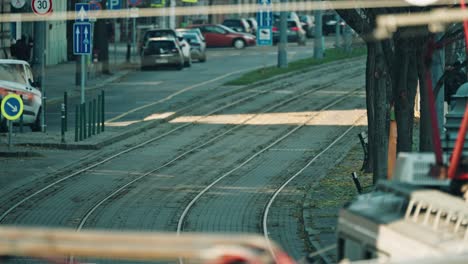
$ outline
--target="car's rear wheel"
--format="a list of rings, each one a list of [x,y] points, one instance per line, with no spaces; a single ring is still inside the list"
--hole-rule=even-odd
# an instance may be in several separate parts
[[[233,46],[237,49],[243,49],[245,46],[245,41],[241,39],[236,39],[235,41],[234,39]]]
[[[206,62],[207,56],[206,58],[206,54],[200,59],[198,60],[201,62]]]
[[[41,122],[41,113],[42,109],[40,108],[38,112],[37,117],[34,123],[30,126],[32,131],[34,132],[38,132],[42,131]]]
[[[185,67],[191,67],[192,63],[192,60],[190,56],[188,59],[188,60],[185,61],[184,64]]]

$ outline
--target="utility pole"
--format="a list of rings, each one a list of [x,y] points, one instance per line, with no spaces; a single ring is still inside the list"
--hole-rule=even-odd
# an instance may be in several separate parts
[[[42,132],[46,132],[46,124],[45,120],[46,104],[45,68],[46,60],[46,21],[35,21],[34,24],[34,37],[33,58],[33,62],[34,72],[36,76],[37,81],[41,84],[42,99],[41,122]]]
[[[337,13],[335,16],[336,23],[335,30],[335,46],[336,48],[340,48],[341,29],[341,18]]]
[[[169,26],[171,29],[175,29],[176,28],[175,15],[176,0],[170,0],[170,15]]]
[[[323,58],[323,44],[322,23],[322,11],[320,10],[316,10],[314,12],[315,24],[315,28],[314,49],[314,58],[319,59]]]
[[[278,45],[278,67],[281,68],[286,68],[288,67],[287,56],[286,45],[287,47],[287,12],[285,11],[281,11],[280,14],[280,25],[279,29],[280,33],[280,39]],[[287,3],[287,0],[281,0],[281,3]]]

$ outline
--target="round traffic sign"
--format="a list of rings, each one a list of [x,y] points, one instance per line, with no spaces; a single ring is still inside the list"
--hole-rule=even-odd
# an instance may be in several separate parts
[[[52,11],[52,0],[33,0],[32,3],[32,9],[35,14],[40,15],[47,15],[51,13]]]
[[[18,9],[23,7],[25,5],[26,1],[27,0],[12,0],[11,3],[11,4],[14,8],[18,8]]]
[[[23,112],[24,107],[23,102],[20,96],[16,94],[8,94],[8,95],[4,97],[1,103],[0,108],[2,114],[6,119],[11,120],[15,120],[19,118]]]
[[[127,3],[128,1],[128,5],[133,6],[137,6],[141,4],[142,4],[142,0],[128,0]]]
[[[90,1],[89,4],[89,9],[92,11],[98,11],[102,10],[102,8],[101,3],[100,3],[96,1]]]

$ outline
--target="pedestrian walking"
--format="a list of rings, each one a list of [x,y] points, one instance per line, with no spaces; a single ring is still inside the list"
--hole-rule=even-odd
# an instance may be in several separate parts
[[[28,39],[26,35],[22,35],[21,39],[18,40],[16,44],[16,58],[20,60],[23,60],[28,62],[30,61],[31,51],[31,47]]]

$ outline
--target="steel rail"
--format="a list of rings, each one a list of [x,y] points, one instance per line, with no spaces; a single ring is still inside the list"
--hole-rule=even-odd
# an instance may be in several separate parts
[[[178,221],[177,228],[177,235],[180,235],[183,231],[184,226],[186,218],[192,208],[198,200],[212,188],[212,187],[225,178],[241,168],[256,158],[260,155],[290,136],[300,129],[304,127],[306,124],[331,107],[339,103],[358,91],[362,89],[360,88],[354,89],[345,95],[338,99],[334,100],[330,103],[320,109],[317,113],[313,115],[301,124],[298,125],[293,129],[289,131],[285,134],[276,140],[272,143],[260,150],[254,154],[249,158],[237,166],[216,179],[208,185],[201,191],[191,200],[183,211]],[[183,259],[179,259],[179,263],[183,263]]]
[[[299,170],[292,176],[287,180],[277,189],[268,202],[264,210],[262,224],[264,237],[265,237],[268,244],[270,244],[269,239],[269,235],[267,223],[268,221],[268,215],[271,207],[276,198],[285,187],[305,170],[309,167],[319,158],[336,144],[353,129],[354,129],[357,124],[362,118],[362,116],[354,122],[352,126],[351,126],[324,149],[319,153],[312,158],[304,167]],[[271,247],[269,251],[273,252],[273,247]],[[324,258],[321,253],[320,255],[323,259]]]
[[[254,115],[253,115],[227,130],[215,136],[201,144],[192,148],[181,154],[171,160],[156,168],[149,171],[127,183],[122,186],[106,197],[100,201],[93,207],[89,210],[80,222],[78,226],[77,231],[81,230],[90,216],[103,204],[108,200],[119,193],[127,187],[136,182],[162,169],[171,165],[177,161],[183,158],[189,154],[208,145],[229,133],[245,125],[246,123],[260,115],[268,112],[303,97],[304,96],[328,88],[334,84],[327,84],[311,90],[304,92],[282,101],[274,105],[270,106]],[[349,75],[357,75],[353,73]]]
[[[283,87],[275,87],[266,90],[256,91],[255,88],[249,89],[246,91],[255,91],[255,93],[247,96],[211,111],[197,119],[183,125],[177,127],[173,129],[154,138],[145,141],[132,147],[126,149],[110,156],[100,161],[80,169],[68,175],[45,186],[29,195],[17,202],[12,206],[0,215],[0,223],[13,211],[20,206],[34,197],[40,194],[54,186],[60,183],[94,168],[118,157],[147,145],[148,144],[156,141],[166,137],[182,129],[192,125],[201,120],[211,115],[224,110],[238,104],[248,100],[259,95],[259,94],[266,93],[272,91],[276,89],[280,89]],[[324,68],[326,69],[335,67],[338,65],[335,65]]]

